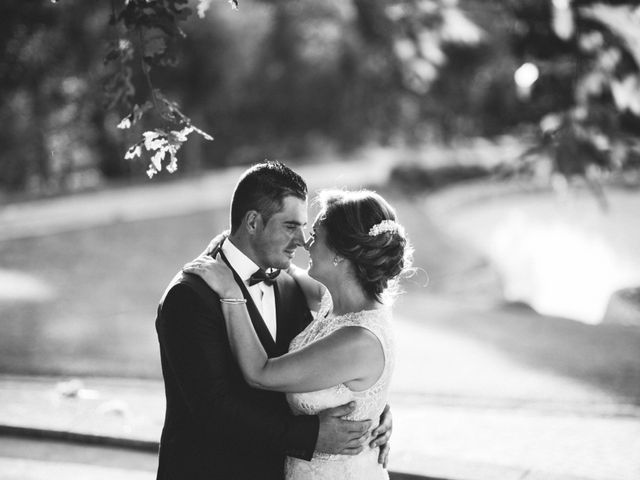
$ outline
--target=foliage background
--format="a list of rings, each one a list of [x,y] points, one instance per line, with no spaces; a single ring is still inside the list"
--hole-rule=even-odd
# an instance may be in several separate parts
[[[0,7],[0,44],[4,52],[0,64],[0,143],[0,191],[45,195],[96,187],[108,181],[142,181],[151,155],[157,171],[179,151],[181,174],[218,166],[250,163],[266,158],[303,159],[320,154],[347,157],[351,151],[367,145],[417,146],[453,143],[461,139],[513,135],[533,147],[529,157],[550,161],[551,169],[569,178],[576,175],[600,181],[603,173],[637,168],[640,157],[636,131],[640,125],[639,14],[632,1],[528,0],[490,1],[468,0],[294,1],[245,0],[236,11],[226,2],[174,0],[115,0],[108,2],[5,0]],[[536,64],[541,76],[525,93],[514,82],[514,71],[525,62]],[[216,136],[212,143],[195,134],[185,142],[193,124]],[[143,159],[123,159],[130,145],[138,145],[142,154]],[[142,132],[156,130],[152,138],[141,141]],[[531,170],[527,161],[516,164],[518,170]]]

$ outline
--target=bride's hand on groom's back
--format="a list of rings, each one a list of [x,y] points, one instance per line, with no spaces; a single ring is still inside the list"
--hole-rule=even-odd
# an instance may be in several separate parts
[[[344,405],[324,410],[319,413],[320,425],[316,447],[316,451],[330,454],[357,455],[362,451],[369,437],[369,429],[371,426],[371,420],[356,421],[344,420],[342,417],[349,414],[354,411],[355,405],[354,401]]]
[[[217,260],[207,256],[201,256],[186,264],[182,267],[183,272],[197,275],[201,277],[209,286],[213,290],[222,298],[242,298],[242,292],[234,279],[232,270],[221,260]]]

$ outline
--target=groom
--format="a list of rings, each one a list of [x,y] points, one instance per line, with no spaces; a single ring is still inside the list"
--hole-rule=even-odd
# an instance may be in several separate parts
[[[166,395],[166,416],[160,444],[158,479],[210,480],[215,479],[247,479],[282,480],[285,455],[310,460],[314,451],[335,454],[358,454],[367,440],[371,421],[351,422],[340,418],[352,411],[353,406],[346,405],[326,410],[315,416],[294,416],[289,410],[284,394],[251,388],[246,384],[231,352],[218,296],[198,277],[190,274],[178,274],[167,289],[160,303],[156,323]],[[286,354],[290,341],[312,320],[304,296],[293,278],[284,272],[271,279],[264,272],[267,268],[287,269],[296,249],[305,243],[303,229],[307,221],[307,186],[300,176],[279,162],[265,162],[248,169],[237,184],[231,203],[231,233],[220,249],[233,270],[246,299],[253,325],[269,358]],[[385,410],[381,424],[374,432],[374,444],[381,445],[380,462],[386,464],[391,420]]]

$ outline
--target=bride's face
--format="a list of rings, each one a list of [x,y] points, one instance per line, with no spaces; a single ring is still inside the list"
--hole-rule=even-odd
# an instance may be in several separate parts
[[[309,265],[308,274],[313,278],[325,284],[335,275],[336,271],[333,261],[336,255],[328,246],[326,240],[326,231],[319,221],[321,214],[319,214],[313,225],[309,240],[306,246],[309,253]]]

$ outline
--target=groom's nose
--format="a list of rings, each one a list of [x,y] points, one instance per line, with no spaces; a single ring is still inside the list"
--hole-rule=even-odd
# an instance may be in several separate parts
[[[302,246],[304,246],[306,243],[304,232],[302,228],[300,228],[296,233],[294,240],[297,247]]]

